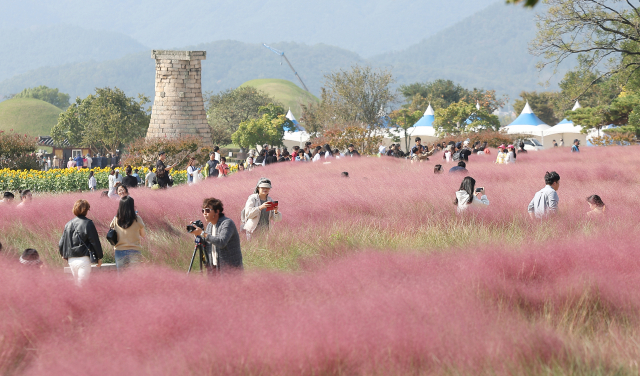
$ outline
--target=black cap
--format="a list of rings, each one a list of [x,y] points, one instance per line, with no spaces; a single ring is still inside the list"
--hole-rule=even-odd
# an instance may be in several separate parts
[[[349,144],[348,147],[354,147],[354,145],[353,144]]]
[[[160,156],[166,153],[164,151],[160,151],[158,154],[158,156]]]
[[[575,139],[574,142],[575,144],[576,142],[579,143],[581,142],[577,139]]]

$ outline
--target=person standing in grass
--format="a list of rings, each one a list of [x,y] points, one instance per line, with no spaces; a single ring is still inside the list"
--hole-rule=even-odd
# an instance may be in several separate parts
[[[21,201],[17,206],[19,208],[23,207],[27,205],[32,201],[33,197],[32,198],[32,193],[29,189],[25,189],[25,190],[20,191],[20,195]]]
[[[454,201],[454,205],[456,205],[458,214],[467,210],[471,206],[485,207],[489,205],[489,201],[485,193],[484,188],[475,189],[476,180],[467,175],[463,180],[459,189],[456,193],[456,198]]]
[[[228,165],[226,163],[226,159],[225,157],[221,157],[220,159],[220,163],[217,165],[217,169],[219,172],[218,178],[226,177],[228,174],[230,169]]]
[[[153,166],[149,166],[149,171],[145,177],[145,185],[149,188],[150,188],[155,184],[157,184],[153,181],[156,179],[156,173],[155,175]]]
[[[541,190],[536,193],[528,206],[528,210],[529,216],[533,219],[534,217],[540,219],[552,214],[556,214],[558,209],[559,196],[558,196],[557,191],[559,188],[559,184],[560,176],[554,171],[546,173],[544,177],[546,186]]]
[[[115,246],[115,255],[116,267],[119,272],[140,261],[142,248],[141,239],[146,236],[145,227],[141,217],[135,211],[134,199],[129,196],[123,196],[119,202],[119,207],[116,215],[109,226],[116,231],[118,240]]]
[[[59,242],[59,253],[68,263],[72,273],[75,283],[80,286],[89,278],[91,271],[91,262],[89,254],[93,251],[97,260],[98,267],[102,265],[103,252],[95,224],[89,219],[85,217],[90,209],[90,204],[85,200],[79,200],[74,203],[73,213],[76,217],[69,221],[65,226],[63,234]]]
[[[169,175],[170,170],[176,165],[165,166],[164,162],[166,159],[166,153],[162,150],[159,154],[158,159],[156,163],[156,181],[160,188],[165,188],[172,185]]]
[[[575,139],[573,145],[571,149],[571,152],[580,152],[579,147],[580,141],[577,139]]]
[[[504,144],[503,144],[498,147],[498,152],[497,157],[495,163],[498,164],[506,164],[507,154],[505,151],[506,148]]]
[[[250,195],[241,214],[241,218],[243,225],[243,229],[246,230],[248,240],[257,231],[268,231],[272,223],[282,221],[282,215],[279,211],[277,204],[275,205],[269,194],[272,187],[270,179],[262,178],[258,182],[255,189],[254,194]]]
[[[514,164],[516,161],[516,154],[514,145],[509,145],[507,148],[506,156],[505,161],[506,164]]]
[[[208,174],[207,178],[211,178],[216,177],[218,176],[219,172],[216,167],[219,163],[219,161],[215,159],[216,155],[216,153],[215,152],[211,152],[209,161],[207,161],[206,166]]]
[[[202,207],[202,212],[205,222],[205,229],[203,230],[195,226],[195,230],[191,233],[196,236],[201,236],[204,241],[205,250],[218,270],[222,273],[234,271],[241,271],[243,267],[243,260],[241,251],[239,234],[235,224],[232,220],[224,215],[224,210],[222,202],[218,199],[214,198],[205,198]]]
[[[96,179],[94,175],[94,171],[92,170],[89,175],[88,184],[90,191],[93,192],[96,190],[97,183]]]
[[[132,167],[128,165],[125,169],[126,176],[124,177],[122,181],[122,185],[127,187],[128,188],[135,188],[138,186],[138,182],[137,178],[132,175]]]

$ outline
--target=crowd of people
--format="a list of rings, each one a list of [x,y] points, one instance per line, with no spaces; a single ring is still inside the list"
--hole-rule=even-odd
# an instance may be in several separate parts
[[[115,216],[110,223],[107,238],[113,247],[116,268],[120,272],[139,262],[142,256],[142,240],[146,235],[145,225],[135,208],[135,201],[128,190],[143,185],[137,170],[127,165],[124,177],[118,168],[113,168],[109,175],[109,189],[105,196],[117,198],[119,203]],[[77,200],[72,209],[74,217],[65,226],[59,242],[59,253],[68,263],[72,275],[78,285],[83,285],[91,273],[92,264],[101,267],[104,254],[96,227],[87,215],[91,207],[87,200]],[[204,224],[190,232],[201,239],[214,269],[219,272],[242,270],[243,266],[239,232],[234,222],[225,215],[222,201],[215,198],[206,198],[202,205]],[[268,233],[274,224],[283,219],[277,201],[271,198],[272,182],[266,178],[260,178],[240,214],[241,228],[249,242],[254,235]],[[469,141],[436,145],[430,149],[416,137],[415,144],[405,156],[396,144],[387,149],[380,146],[380,155],[395,157],[404,157],[414,162],[426,161],[437,152],[443,151],[442,160],[446,162],[458,162],[448,172],[467,175],[466,163],[473,154],[492,154],[486,143],[475,143],[471,147]],[[308,142],[304,148],[295,147],[290,155],[287,150],[264,147],[259,153],[252,150],[243,165],[247,170],[273,163],[289,161],[298,162],[311,162],[336,158],[360,156],[354,146],[350,145],[344,153],[327,145],[312,148]],[[559,174],[552,170],[544,175],[545,186],[535,194],[526,210],[532,219],[542,219],[558,212],[560,179]],[[476,180],[469,176],[465,176],[455,194],[454,204],[458,215],[473,208],[482,208],[490,204],[485,187],[476,187]],[[188,180],[190,184],[197,182],[202,174],[207,178],[217,178],[227,176],[229,169],[217,146],[204,167],[199,167],[194,159],[190,158],[187,168]],[[145,186],[164,188],[172,185],[170,172],[176,165],[165,165],[166,153],[160,151],[155,169],[151,168],[145,179]],[[512,145],[498,147],[496,164],[515,163],[518,153],[526,152],[521,143],[519,151]],[[43,264],[36,250],[30,248],[22,252],[19,262],[25,266],[42,268]],[[590,195],[586,200],[590,207],[589,216],[603,215],[606,205],[598,195]],[[30,190],[22,190],[20,194],[20,202],[17,207],[27,205],[33,199]],[[11,205],[15,198],[12,192],[4,192],[0,205]],[[91,171],[88,185],[92,191],[96,189],[95,177]],[[443,164],[435,164],[434,173],[443,173]],[[576,140],[573,146],[578,147],[580,141]],[[342,176],[349,177],[348,173],[343,171]]]
[[[66,159],[60,158],[56,155],[50,156],[46,156],[40,153],[36,153],[36,160],[41,170],[46,171],[52,169],[77,168],[78,169],[86,168],[90,169],[95,168],[104,168],[118,165],[120,157],[117,153],[108,153],[104,156],[99,153],[97,153],[92,157],[90,153],[83,155],[79,153]]]

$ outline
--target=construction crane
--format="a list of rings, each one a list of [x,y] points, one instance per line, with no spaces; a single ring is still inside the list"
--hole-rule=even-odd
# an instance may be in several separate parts
[[[309,92],[309,90],[304,83],[285,55],[284,52],[282,52],[271,47],[265,44],[262,44],[268,49],[284,58],[287,63],[294,73],[294,74],[298,79],[305,90]],[[282,63],[283,62],[279,63],[282,64]]]

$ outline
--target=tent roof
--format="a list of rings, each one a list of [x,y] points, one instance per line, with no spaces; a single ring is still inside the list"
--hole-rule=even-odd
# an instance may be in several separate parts
[[[435,118],[434,114],[436,113],[434,111],[430,104],[429,105],[423,116],[413,125],[414,129],[416,127],[433,127],[433,122]]]
[[[549,135],[563,133],[580,133],[583,127],[576,125],[571,121],[566,119],[564,119],[556,125],[544,131],[544,135]],[[577,100],[572,110],[573,111],[581,107]]]
[[[295,118],[290,109],[290,107],[286,115],[285,116],[288,120],[292,121],[296,127],[298,127],[302,128],[300,125],[300,124]],[[286,130],[289,130],[287,127]]]
[[[524,108],[519,116],[510,124],[505,127],[519,126],[540,127],[537,129],[541,130],[548,129],[550,126],[546,124],[535,115],[532,110],[530,106],[527,102]],[[536,130],[536,128],[532,128],[531,131]],[[510,130],[509,133],[513,133]]]

